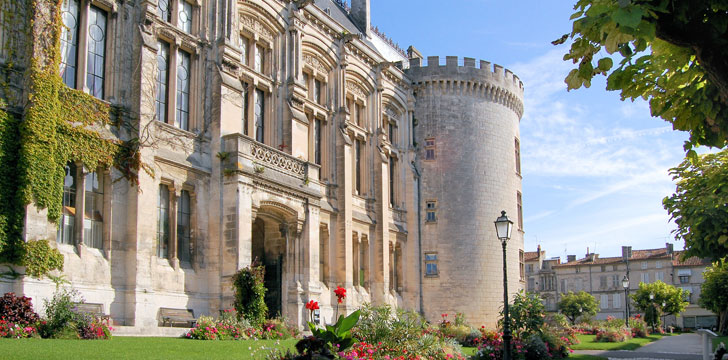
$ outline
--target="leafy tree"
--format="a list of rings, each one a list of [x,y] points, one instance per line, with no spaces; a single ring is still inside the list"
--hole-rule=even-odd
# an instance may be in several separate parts
[[[661,323],[660,318],[663,315],[674,315],[683,312],[689,303],[683,299],[689,294],[684,290],[658,280],[653,283],[647,284],[640,282],[638,290],[630,296],[634,302],[637,309],[645,313],[645,320],[653,329]],[[649,298],[652,294],[652,299]]]
[[[704,282],[701,286],[701,292],[699,302],[701,306],[712,311],[718,315],[719,321],[719,333],[728,334],[728,328],[727,324],[728,320],[728,292],[728,260],[724,258],[713,263],[703,274]]]
[[[529,334],[540,334],[545,320],[545,309],[542,300],[539,295],[535,293],[525,292],[522,290],[515,295],[512,304],[509,305],[509,318],[510,322],[509,326],[514,335],[520,337]],[[501,317],[498,325],[503,326],[503,311],[501,311]]]
[[[686,251],[683,256],[697,256],[703,258],[707,257],[715,259],[728,256],[728,184],[724,179],[728,179],[728,149],[717,153],[698,156],[694,161],[685,160],[678,166],[670,171],[677,183],[676,192],[663,200],[663,205],[677,225],[677,229],[673,231],[676,239],[685,241]]]
[[[574,8],[572,32],[553,42],[557,46],[570,38],[574,41],[564,59],[579,65],[569,73],[565,80],[569,89],[577,89],[582,86],[589,87],[594,76],[607,75],[607,89],[621,91],[621,99],[635,99],[639,97],[649,101],[652,115],[672,123],[674,129],[688,131],[691,136],[684,146],[689,158],[694,158],[696,154],[691,148],[697,145],[725,147],[728,137],[728,61],[728,2],[715,0],[578,0]],[[620,61],[615,68],[613,59]]]
[[[567,295],[562,295],[558,305],[559,310],[574,324],[576,319],[581,316],[592,316],[596,314],[598,310],[598,301],[590,294],[584,291],[581,291],[577,293],[570,291]]]

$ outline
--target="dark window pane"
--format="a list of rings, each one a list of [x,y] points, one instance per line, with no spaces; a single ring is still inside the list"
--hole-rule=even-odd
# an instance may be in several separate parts
[[[88,40],[86,84],[89,90],[89,94],[102,100],[104,95],[103,89],[104,75],[106,28],[106,12],[94,6],[91,6],[88,14]]]
[[[76,88],[77,61],[78,41],[78,27],[80,23],[79,12],[79,0],[65,0],[62,5],[61,12],[61,16],[63,24],[60,42],[61,59],[60,74],[63,80],[64,84],[71,88]]]
[[[169,44],[162,42],[158,42],[157,62],[156,93],[155,103],[156,119],[163,122],[167,122],[167,112],[168,90],[168,77],[169,55]]]
[[[177,94],[176,109],[175,126],[176,126],[184,130],[189,130],[189,104],[190,82],[190,55],[183,51],[178,52],[177,77]]]

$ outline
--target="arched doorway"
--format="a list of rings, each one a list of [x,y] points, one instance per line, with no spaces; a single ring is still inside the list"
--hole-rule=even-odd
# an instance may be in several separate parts
[[[266,289],[265,302],[268,308],[268,316],[271,317],[282,315],[284,268],[284,256],[286,252],[286,245],[285,220],[271,214],[259,213],[252,226],[252,259],[258,264],[265,267],[265,276],[264,281]]]

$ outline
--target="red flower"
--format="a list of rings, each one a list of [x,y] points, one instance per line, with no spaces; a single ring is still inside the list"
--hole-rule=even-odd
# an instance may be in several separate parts
[[[339,286],[338,285],[334,292],[336,294],[338,301],[338,303],[342,303],[342,300],[345,299],[346,295],[346,289],[343,288]]]
[[[313,311],[314,310],[319,309],[319,307],[318,303],[312,300],[310,300],[306,305],[306,309]]]

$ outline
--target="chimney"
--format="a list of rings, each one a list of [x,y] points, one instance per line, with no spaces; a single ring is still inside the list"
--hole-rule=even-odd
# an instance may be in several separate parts
[[[541,247],[539,243],[537,246],[537,257],[540,258],[541,256]]]
[[[409,46],[407,50],[408,59],[424,59],[422,53],[413,46]]]
[[[630,246],[622,246],[622,256],[623,260],[627,260],[632,257],[632,247]]]
[[[371,23],[370,19],[371,15],[370,10],[370,0],[351,0],[351,12],[350,12],[352,19],[355,24],[367,37],[371,37],[371,28],[370,30]]]
[[[567,255],[567,263],[573,262],[576,261],[576,255]]]
[[[673,244],[669,243],[666,243],[666,251],[668,255],[672,255],[674,251]]]

